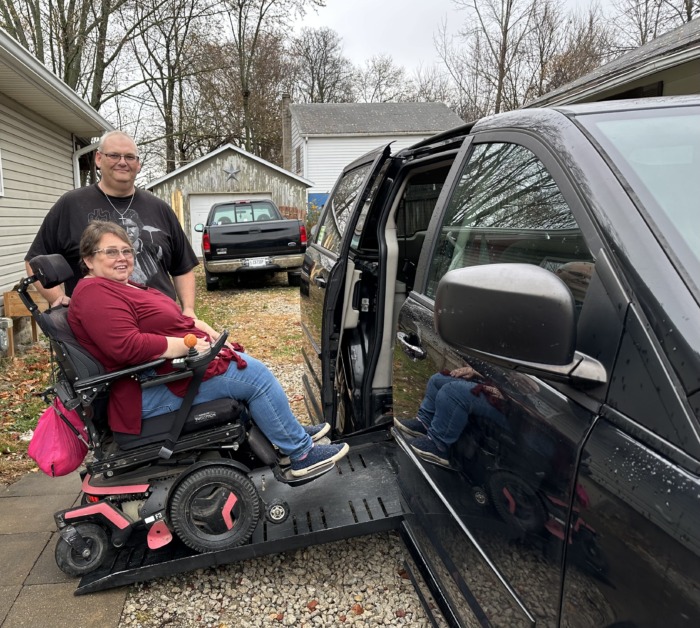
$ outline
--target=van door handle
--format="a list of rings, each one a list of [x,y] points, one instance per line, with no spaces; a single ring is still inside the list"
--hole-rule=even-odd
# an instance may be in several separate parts
[[[325,288],[327,283],[325,278],[321,276],[318,276],[314,278],[314,282],[318,287]]]
[[[410,343],[416,342],[410,335],[403,332],[397,332],[397,339],[403,351],[414,360],[422,360],[426,358],[426,351],[419,346]]]

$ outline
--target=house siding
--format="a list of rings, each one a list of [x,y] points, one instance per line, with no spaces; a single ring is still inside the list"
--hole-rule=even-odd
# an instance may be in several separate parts
[[[357,158],[384,145],[391,143],[391,152],[395,153],[418,142],[428,136],[420,135],[402,136],[398,137],[389,135],[383,136],[355,137],[350,136],[322,138],[316,137],[310,137],[306,146],[306,161],[307,169],[303,176],[313,182],[313,187],[309,189],[309,194],[329,194],[343,168]]]
[[[62,194],[73,188],[72,134],[57,127],[8,98],[0,94],[0,154],[5,193],[0,198],[0,292],[9,291],[25,273],[24,258],[47,211]]]
[[[306,188],[302,183],[231,150],[227,150],[188,169],[150,188],[151,192],[172,205],[181,198],[183,213],[183,227],[186,233],[191,233],[190,195],[199,194],[269,194],[285,216],[291,218],[304,218],[306,211]],[[234,179],[227,180],[229,176],[223,169],[232,167],[241,169]]]

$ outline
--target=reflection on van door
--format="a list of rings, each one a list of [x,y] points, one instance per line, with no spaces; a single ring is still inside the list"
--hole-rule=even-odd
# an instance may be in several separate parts
[[[359,158],[346,168],[325,205],[320,221],[314,231],[313,239],[307,250],[301,273],[301,320],[303,335],[302,353],[305,363],[303,382],[307,407],[311,420],[315,423],[327,421],[335,428],[335,396],[333,386],[341,328],[342,304],[337,301],[343,296],[347,266],[347,257],[350,239],[343,237],[348,229],[353,229],[359,213],[358,209],[369,199],[371,184],[390,153],[388,145]]]
[[[474,616],[483,619],[482,625],[505,626],[557,625],[562,583],[562,562],[565,552],[576,564],[579,596],[594,589],[591,583],[605,577],[607,558],[600,552],[595,530],[587,523],[589,498],[575,480],[580,451],[601,404],[594,397],[580,394],[577,401],[543,380],[464,355],[444,343],[432,327],[432,306],[439,281],[447,271],[473,265],[513,263],[535,264],[558,275],[569,287],[582,312],[596,265],[580,226],[587,218],[577,198],[563,194],[548,166],[558,172],[544,150],[542,160],[525,146],[509,142],[475,143],[445,209],[442,219],[428,236],[435,244],[421,262],[415,288],[400,311],[398,330],[405,342],[397,342],[395,353],[395,416],[402,418],[420,417],[434,440],[443,437],[449,465],[437,466],[426,461],[407,443],[421,465],[401,469],[398,480],[411,503],[408,524],[422,548],[437,548],[431,560],[448,570],[456,584],[450,594],[454,612],[466,626]],[[580,625],[603,625],[598,615],[581,617]],[[421,489],[428,482],[436,492]],[[417,349],[425,359],[415,361]],[[580,333],[579,342],[590,340]]]

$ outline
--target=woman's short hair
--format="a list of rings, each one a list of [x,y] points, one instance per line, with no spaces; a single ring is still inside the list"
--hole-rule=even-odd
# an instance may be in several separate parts
[[[89,270],[82,259],[92,256],[102,237],[107,234],[111,234],[117,237],[130,246],[131,242],[124,228],[118,224],[108,221],[96,221],[90,222],[83,232],[81,237],[79,250],[80,258],[79,266],[84,276]]]

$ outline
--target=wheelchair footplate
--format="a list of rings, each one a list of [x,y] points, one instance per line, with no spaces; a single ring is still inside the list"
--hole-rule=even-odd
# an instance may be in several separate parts
[[[197,569],[232,563],[259,556],[268,555],[334,541],[399,528],[404,514],[395,477],[394,463],[395,445],[383,432],[346,439],[351,447],[347,456],[337,462],[335,469],[302,486],[291,486],[277,481],[272,470],[268,467],[252,471],[251,478],[261,497],[266,515],[261,517],[249,542],[235,548],[198,554],[176,539],[160,549],[149,549],[145,532],[134,533],[125,546],[118,548],[110,546],[105,560],[99,568],[83,576],[75,593],[79,595]]]

